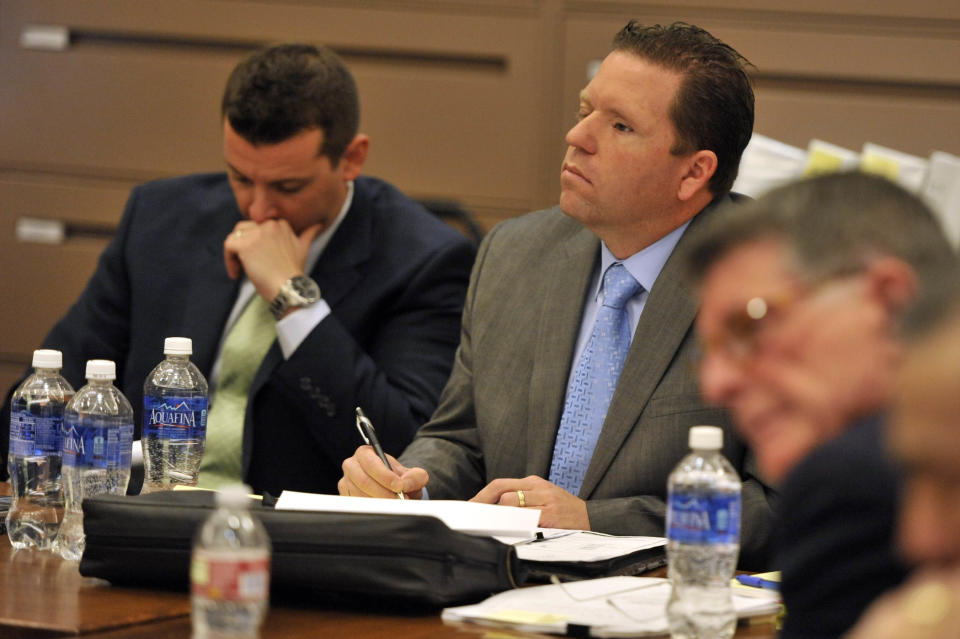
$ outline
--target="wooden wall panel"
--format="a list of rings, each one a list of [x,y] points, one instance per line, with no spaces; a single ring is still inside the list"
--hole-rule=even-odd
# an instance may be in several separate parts
[[[646,2],[599,0],[39,0],[0,0],[0,281],[8,299],[27,299],[26,304],[0,311],[0,376],[23,365],[40,337],[80,291],[105,241],[80,234],[58,246],[27,245],[12,236],[17,217],[58,217],[73,225],[102,228],[116,223],[130,185],[146,179],[222,167],[218,104],[227,73],[244,54],[270,41],[295,40],[324,43],[341,53],[357,77],[362,103],[361,129],[373,138],[367,172],[390,180],[415,197],[457,200],[474,212],[484,226],[557,202],[564,133],[573,124],[578,92],[586,83],[588,66],[608,53],[611,36],[632,16],[651,23],[684,20],[702,25],[743,52],[756,65],[757,131],[801,147],[815,136],[856,150],[867,140],[923,156],[937,148],[960,155],[960,5],[954,0],[793,0],[678,0]],[[19,41],[26,24],[62,25],[70,29],[70,46],[62,52],[22,48]],[[59,290],[36,292],[49,276],[60,282]]]
[[[109,239],[102,231],[114,226],[126,199],[130,183],[43,176],[0,171],[0,198],[3,214],[0,220],[0,271],[3,279],[4,304],[0,304],[0,361],[27,367],[31,351],[38,346],[55,321],[61,317],[85,285]],[[26,218],[63,221],[68,230],[66,240],[58,245],[20,241],[15,232],[17,221]]]
[[[0,164],[64,172],[145,178],[221,168],[218,108],[222,87],[232,66],[254,46],[271,41],[297,39],[322,42],[341,52],[357,77],[362,107],[361,128],[374,139],[368,169],[417,195],[451,198],[497,206],[497,199],[514,214],[531,207],[536,200],[540,130],[537,124],[545,81],[539,65],[540,31],[535,12],[510,12],[505,16],[477,13],[436,13],[279,4],[267,12],[261,4],[234,2],[129,2],[114,0],[73,3],[6,1],[0,29],[1,81],[6,89],[0,111],[10,126],[0,149]],[[17,45],[23,26],[32,22],[68,26],[75,41],[63,52],[24,50]]]

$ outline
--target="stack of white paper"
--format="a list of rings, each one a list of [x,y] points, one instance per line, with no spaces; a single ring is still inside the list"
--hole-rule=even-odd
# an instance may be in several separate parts
[[[939,218],[945,233],[955,247],[960,247],[960,157],[936,150],[930,156],[927,176],[922,191],[923,196]]]
[[[451,529],[471,534],[493,536],[498,535],[529,538],[533,536],[539,522],[540,510],[532,508],[520,508],[451,500],[410,500],[366,498],[284,491],[277,500],[275,508],[282,510],[296,510],[382,514],[428,515],[438,518]]]
[[[789,145],[758,133],[754,133],[742,156],[737,178],[732,189],[735,192],[756,198],[771,189],[799,177],[804,169],[807,155],[806,150]]]
[[[635,577],[611,577],[570,583],[517,589],[492,596],[480,604],[445,609],[441,617],[447,622],[467,622],[500,627],[509,627],[524,631],[567,635],[569,625],[581,626],[578,631],[588,631],[591,637],[628,637],[661,636],[669,633],[665,609],[671,591],[667,579]],[[734,596],[733,604],[739,618],[778,614],[780,605],[774,594],[768,599]]]

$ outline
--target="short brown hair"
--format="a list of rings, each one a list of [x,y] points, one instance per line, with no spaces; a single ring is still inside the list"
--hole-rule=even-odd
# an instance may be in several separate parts
[[[238,64],[229,77],[222,100],[222,117],[226,118],[235,132],[252,144],[273,144],[284,141],[305,130],[319,128],[324,134],[322,148],[317,152],[328,157],[335,166],[358,130],[359,116],[359,100],[353,76],[339,57],[327,48],[292,43],[278,45],[256,52]]]
[[[628,52],[660,66],[681,73],[684,77],[669,114],[677,132],[677,139],[671,153],[682,156],[703,149],[714,151],[718,159],[718,166],[709,183],[710,191],[716,196],[730,191],[737,175],[741,156],[752,135],[754,120],[754,93],[745,67],[751,64],[734,49],[720,41],[702,28],[676,21],[668,26],[644,26],[633,19],[615,35],[612,46],[614,50]]]

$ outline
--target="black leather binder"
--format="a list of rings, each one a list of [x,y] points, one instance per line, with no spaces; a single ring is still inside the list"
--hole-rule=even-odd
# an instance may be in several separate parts
[[[274,510],[271,506],[251,500],[251,511],[263,522],[272,542],[271,593],[272,600],[323,602],[336,601],[368,603],[374,598],[378,603],[441,606],[477,601],[525,581],[525,569],[517,562],[514,549],[491,538],[473,536],[451,530],[437,518],[413,515],[385,515]],[[214,507],[214,495],[208,491],[171,491],[138,496],[99,496],[83,500],[86,547],[80,566],[81,575],[104,578],[115,585],[188,589],[192,537]]]

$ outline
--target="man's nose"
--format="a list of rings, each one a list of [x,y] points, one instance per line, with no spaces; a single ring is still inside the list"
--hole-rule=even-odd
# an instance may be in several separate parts
[[[595,124],[592,114],[580,119],[566,134],[565,140],[569,146],[578,148],[588,153],[592,154],[596,152],[596,138],[594,130]]]
[[[257,186],[253,190],[252,198],[248,212],[248,217],[253,221],[259,223],[277,217],[277,209],[269,192],[266,188]]]

